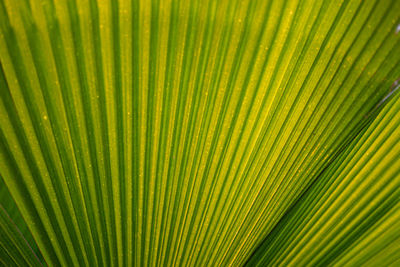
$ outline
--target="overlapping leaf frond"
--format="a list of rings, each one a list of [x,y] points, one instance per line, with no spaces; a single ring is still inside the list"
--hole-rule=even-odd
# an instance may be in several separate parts
[[[333,263],[338,266],[350,265],[355,266],[385,266],[400,260],[400,201],[400,94],[397,94],[396,99],[389,103],[374,122],[356,138],[336,160],[331,164],[277,225],[250,259],[249,265],[261,265],[279,263],[283,265],[302,265],[306,264],[326,266]],[[380,253],[384,254],[375,258],[374,256]]]
[[[97,266],[224,266],[280,264],[289,265],[323,264],[354,265],[364,262],[388,264],[398,261],[399,239],[399,122],[398,79],[400,75],[400,35],[396,32],[400,19],[400,2],[395,0],[345,1],[289,0],[201,0],[146,0],[0,0],[0,176],[2,180],[0,199],[0,254],[3,265]]]

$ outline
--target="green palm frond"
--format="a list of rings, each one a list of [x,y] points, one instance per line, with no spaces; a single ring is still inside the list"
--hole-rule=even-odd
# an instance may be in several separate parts
[[[384,256],[376,257],[374,266],[388,266],[391,260],[399,260],[400,250],[400,204],[399,200],[400,180],[399,174],[400,170],[400,96],[398,93],[395,99],[389,103],[374,122],[355,139],[351,143],[341,155],[330,165],[276,226],[249,261],[250,265],[279,263],[285,265],[321,264],[322,266],[334,263],[338,266],[350,265],[355,266],[362,266],[376,254],[383,252]],[[390,251],[387,256],[385,249]]]
[[[400,135],[399,98],[400,56],[400,2],[396,0],[322,0],[187,0],[0,0],[0,263],[6,266],[214,266],[271,265],[294,266],[317,265],[384,266],[399,263],[400,257]]]

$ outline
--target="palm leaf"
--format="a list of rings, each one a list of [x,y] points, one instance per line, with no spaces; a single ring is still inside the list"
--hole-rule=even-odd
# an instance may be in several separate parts
[[[276,226],[250,259],[249,266],[264,263],[272,264],[276,261],[284,265],[320,264],[325,265],[334,263],[339,266],[349,265],[356,266],[364,266],[368,260],[373,259],[375,266],[387,266],[391,260],[399,260],[400,250],[399,190],[400,186],[399,171],[400,151],[399,147],[400,107],[400,94],[385,108],[374,122],[358,136],[351,143],[341,155],[330,165]],[[390,251],[387,255],[374,258],[375,254],[386,253],[386,249]]]
[[[248,0],[188,1],[0,0],[0,152],[1,201],[0,224],[0,254],[3,265],[96,266],[207,266],[211,265],[234,266],[246,264],[321,265],[395,264],[399,259],[399,155],[398,78],[400,74],[400,38],[396,31],[400,20],[400,2],[395,0],[347,1]]]

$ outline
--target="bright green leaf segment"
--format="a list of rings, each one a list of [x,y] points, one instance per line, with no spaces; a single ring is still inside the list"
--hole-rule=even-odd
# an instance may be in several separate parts
[[[41,266],[43,261],[39,252],[26,224],[24,222],[4,183],[0,179],[0,201],[1,199],[0,209],[0,263],[6,266],[14,266],[13,262],[18,266]]]
[[[301,266],[307,264],[325,266],[329,264],[340,266],[348,265],[355,266],[388,266],[389,263],[400,262],[400,93],[389,103],[374,122],[348,146],[344,152],[330,165],[269,234],[248,262],[250,266],[258,265],[276,264]]]
[[[293,266],[318,265],[383,266],[400,264],[400,89],[400,33],[395,32],[400,22],[400,0],[141,0],[0,0],[0,228],[0,264],[7,266],[212,266],[272,265]]]

